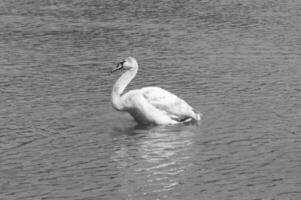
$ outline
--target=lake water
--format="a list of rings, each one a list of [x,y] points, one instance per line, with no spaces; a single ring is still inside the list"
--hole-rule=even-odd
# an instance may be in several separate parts
[[[60,199],[64,200],[135,199],[184,199],[188,200],[207,199],[239,200],[248,199],[301,200],[301,3],[297,0],[280,1],[254,0],[128,1],[65,0],[31,1],[4,0],[0,4],[0,199],[7,200]],[[138,127],[129,114],[116,112],[111,106],[110,95],[113,84],[120,75],[108,73],[119,61],[128,56],[137,58],[140,68],[138,74],[128,89],[150,86],[160,86],[180,96],[204,115],[200,126]]]

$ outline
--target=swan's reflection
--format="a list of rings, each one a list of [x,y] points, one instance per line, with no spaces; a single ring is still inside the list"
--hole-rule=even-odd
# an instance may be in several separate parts
[[[128,197],[149,195],[161,193],[163,194],[167,191],[174,189],[181,183],[181,178],[191,164],[190,159],[194,153],[192,149],[194,131],[189,126],[183,127],[159,127],[147,129],[132,129],[130,135],[123,136],[123,141],[120,145],[120,147],[115,153],[113,157],[117,164],[123,176],[122,188]]]

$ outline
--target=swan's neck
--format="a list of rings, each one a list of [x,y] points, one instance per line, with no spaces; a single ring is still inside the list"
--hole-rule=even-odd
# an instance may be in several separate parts
[[[135,76],[137,72],[138,68],[134,68],[130,70],[129,70],[122,74],[122,75],[116,82],[113,87],[112,94],[112,102],[113,106],[116,110],[120,110],[120,111],[124,109],[124,106],[122,101],[121,96],[127,86]]]

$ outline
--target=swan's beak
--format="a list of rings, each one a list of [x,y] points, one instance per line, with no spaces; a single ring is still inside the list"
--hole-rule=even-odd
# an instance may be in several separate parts
[[[117,66],[110,72],[112,73],[121,69],[123,69],[123,62],[118,63]]]

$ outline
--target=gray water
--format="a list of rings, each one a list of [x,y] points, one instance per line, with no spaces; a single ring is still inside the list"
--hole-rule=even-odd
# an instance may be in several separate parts
[[[82,200],[117,199],[185,199],[190,200],[199,199],[234,200],[250,199],[301,200],[301,11],[301,4],[299,0],[277,1],[266,0],[160,1],[74,1],[64,0],[32,1],[6,0],[0,2],[0,199],[18,199],[22,200],[45,199]],[[110,95],[112,86],[120,74],[107,73],[125,56],[137,57],[140,68],[137,76],[128,89],[146,86],[160,86],[180,96],[204,115],[200,126],[148,127],[138,127],[129,114],[116,112],[111,106]]]

